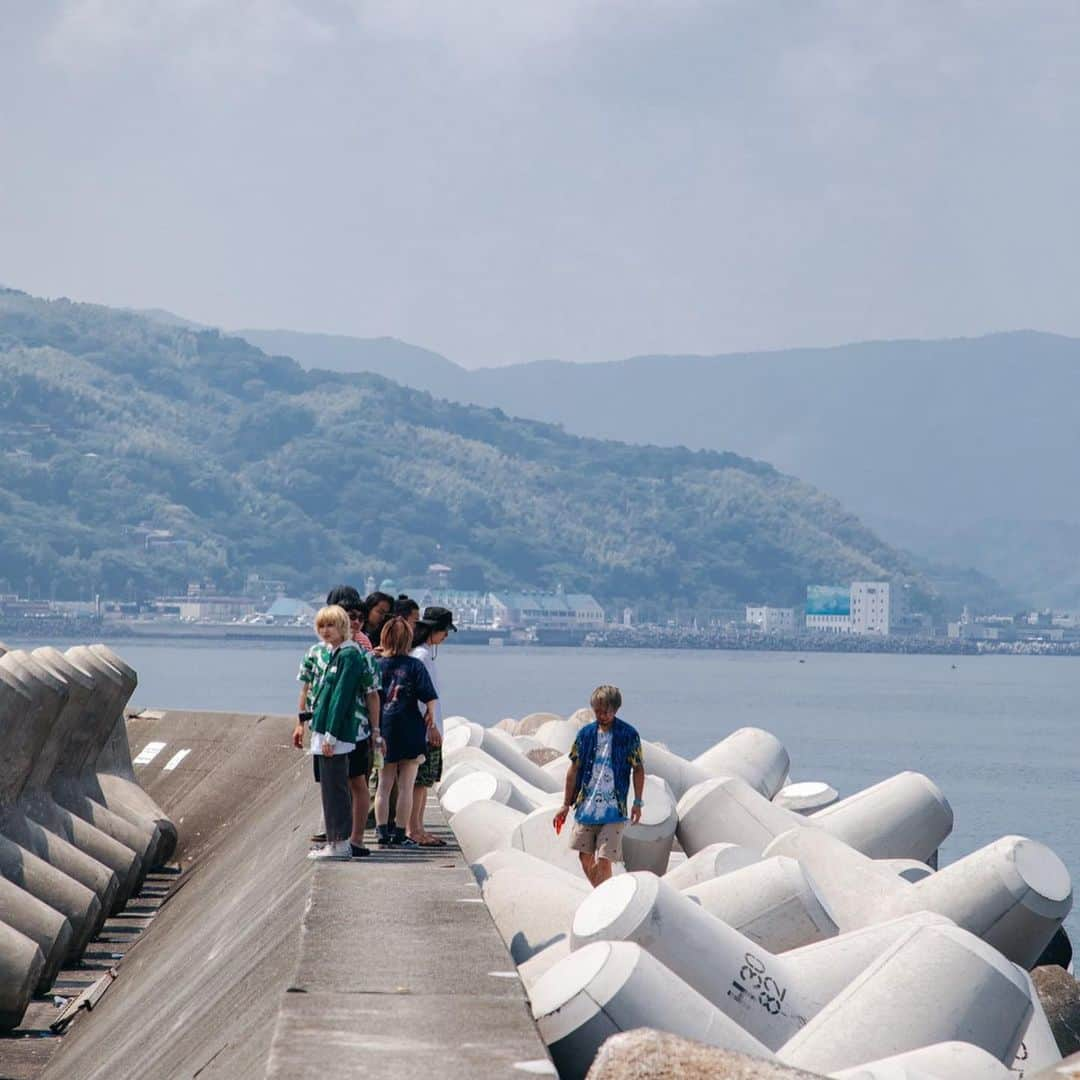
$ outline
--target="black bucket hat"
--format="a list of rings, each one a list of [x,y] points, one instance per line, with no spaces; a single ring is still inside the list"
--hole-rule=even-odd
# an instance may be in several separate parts
[[[453,613],[448,609],[436,605],[425,608],[420,621],[436,630],[443,631],[458,631],[453,622]]]

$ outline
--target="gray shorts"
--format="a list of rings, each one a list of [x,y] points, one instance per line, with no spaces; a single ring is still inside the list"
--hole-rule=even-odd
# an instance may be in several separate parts
[[[606,859],[612,862],[622,862],[621,840],[626,823],[620,822],[597,825],[585,825],[574,822],[569,845],[572,850],[593,854],[598,858]]]

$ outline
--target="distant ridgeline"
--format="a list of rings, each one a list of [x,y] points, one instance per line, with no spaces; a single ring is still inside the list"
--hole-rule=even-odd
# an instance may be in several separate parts
[[[645,603],[703,610],[753,600],[798,604],[808,583],[906,577],[912,567],[834,500],[766,464],[729,453],[657,448],[575,437],[549,424],[510,418],[497,409],[446,403],[378,376],[304,370],[289,358],[267,356],[244,340],[157,322],[133,313],[4,291],[0,293],[0,573],[0,588],[73,599],[99,591],[111,596],[180,592],[194,579],[236,589],[251,572],[284,581],[291,590],[317,589],[341,579],[415,577],[436,561],[453,567],[453,585],[467,590],[533,586],[591,592],[607,605]]]

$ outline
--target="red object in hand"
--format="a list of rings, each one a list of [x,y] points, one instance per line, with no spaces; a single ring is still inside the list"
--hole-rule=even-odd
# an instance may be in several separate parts
[[[556,815],[553,823],[557,835],[561,834],[561,830],[566,820],[566,815],[561,813]]]

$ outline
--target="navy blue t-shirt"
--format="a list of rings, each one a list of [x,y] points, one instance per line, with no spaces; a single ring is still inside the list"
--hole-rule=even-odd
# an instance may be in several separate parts
[[[386,743],[385,761],[390,762],[411,759],[426,754],[425,712],[420,705],[437,699],[437,694],[425,666],[422,661],[407,655],[377,658],[381,676],[381,731]]]

